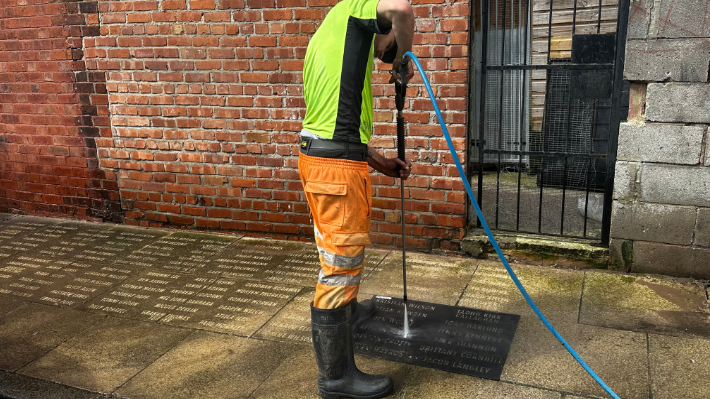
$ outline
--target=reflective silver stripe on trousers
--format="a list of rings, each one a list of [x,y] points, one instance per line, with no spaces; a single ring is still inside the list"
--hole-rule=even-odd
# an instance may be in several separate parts
[[[323,237],[322,235],[315,224],[314,225],[314,233],[316,237],[321,239],[322,241]]]
[[[359,285],[361,278],[361,274],[355,275],[356,276],[338,274],[338,275],[326,276],[322,270],[320,273],[318,282],[321,284],[331,286],[355,286]]]
[[[347,268],[353,268],[362,265],[364,258],[364,249],[359,255],[352,257],[341,255],[331,253],[320,247],[318,247],[318,252],[323,258],[324,262],[330,265],[338,267]]]

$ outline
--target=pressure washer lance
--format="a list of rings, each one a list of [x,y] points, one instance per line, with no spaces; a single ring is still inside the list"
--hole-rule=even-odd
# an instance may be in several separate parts
[[[395,100],[397,111],[397,140],[398,158],[405,163],[405,130],[403,112],[407,86],[406,77],[409,57],[403,57],[398,67],[398,74],[395,78],[395,87],[396,95]],[[402,251],[403,273],[403,297],[404,309],[403,332],[403,337],[408,337],[409,333],[409,326],[407,302],[406,265],[405,228],[404,179],[400,178],[401,188],[401,214],[402,236]]]

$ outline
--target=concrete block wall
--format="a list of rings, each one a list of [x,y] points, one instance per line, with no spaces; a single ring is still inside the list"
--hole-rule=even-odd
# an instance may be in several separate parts
[[[3,0],[0,9],[0,212],[12,211],[51,216],[70,216],[84,219],[121,221],[121,212],[114,172],[100,170],[96,156],[96,136],[110,133],[104,74],[87,70],[83,58],[83,40],[99,34],[98,17],[96,3],[42,0]]]
[[[629,122],[622,124],[619,135],[611,232],[611,262],[619,268],[631,271],[710,279],[710,154],[708,150],[710,115],[710,83],[708,71],[710,64],[710,20],[704,17],[710,8],[710,0],[632,0],[631,5],[624,77],[631,81],[631,93]]]
[[[89,88],[76,82],[82,93],[71,109],[57,110],[69,120],[86,109],[93,121],[86,145],[92,173],[104,174],[100,184],[113,184],[120,197],[120,208],[126,224],[229,231],[291,239],[311,239],[313,231],[297,171],[297,142],[305,107],[302,95],[302,66],[308,41],[336,0],[150,0],[142,1],[91,1],[69,4],[93,30],[71,42],[85,73],[74,76],[75,81],[95,82],[97,92],[83,94]],[[420,249],[458,249],[466,216],[464,190],[419,76],[409,90],[405,116],[408,123],[407,158],[414,162],[413,177],[406,183],[408,243]],[[431,81],[461,157],[464,162],[468,98],[469,2],[454,0],[412,0],[416,19],[415,49]],[[372,239],[376,244],[395,245],[400,234],[399,188],[393,179],[374,173]],[[375,65],[375,146],[390,156],[396,156],[394,89],[387,83],[389,66]],[[13,141],[12,154],[17,142],[34,140],[10,115],[19,108],[3,101],[4,128],[6,140]],[[9,194],[24,176],[2,172],[0,202],[10,201],[2,210],[17,209]],[[23,162],[10,155],[4,157],[3,171],[18,169]],[[49,26],[32,24],[28,16],[27,23],[40,37]],[[71,29],[71,22],[56,20],[57,29]],[[37,47],[37,57],[52,57],[49,51]],[[44,197],[36,201],[65,201],[64,197]],[[74,12],[56,5],[56,12],[63,15]],[[17,4],[49,0],[8,0]],[[57,183],[47,180],[48,189],[56,190]],[[46,100],[52,105],[58,101],[54,96]],[[57,153],[55,162],[61,162],[63,153]],[[8,89],[14,93],[21,88],[14,86]],[[49,174],[66,173],[50,169]]]

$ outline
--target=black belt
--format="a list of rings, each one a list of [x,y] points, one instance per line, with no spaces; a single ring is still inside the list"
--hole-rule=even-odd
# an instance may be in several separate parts
[[[344,159],[358,161],[367,161],[367,145],[360,143],[354,143],[342,141],[337,141],[322,139],[301,138],[300,143],[300,152],[310,156],[327,158]]]

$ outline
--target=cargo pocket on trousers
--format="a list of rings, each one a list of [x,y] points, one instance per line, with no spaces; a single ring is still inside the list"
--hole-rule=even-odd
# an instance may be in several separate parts
[[[363,246],[367,245],[371,243],[369,232],[351,232],[337,231],[332,233],[331,241],[333,245],[338,246]]]
[[[307,182],[303,190],[312,196],[314,204],[312,211],[319,222],[335,226],[342,226],[345,213],[344,204],[344,198],[347,192],[347,186],[343,184],[323,182]]]

